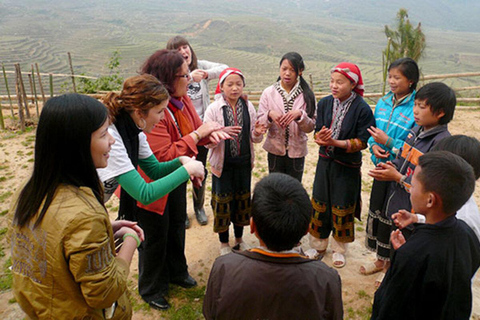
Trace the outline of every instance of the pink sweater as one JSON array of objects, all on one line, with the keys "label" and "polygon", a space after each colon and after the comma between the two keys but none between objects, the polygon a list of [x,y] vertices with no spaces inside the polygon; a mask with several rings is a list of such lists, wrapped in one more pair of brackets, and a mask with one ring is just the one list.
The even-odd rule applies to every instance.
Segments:
[{"label": "pink sweater", "polygon": [[[282,156],[286,155],[285,144],[285,130],[268,119],[268,111],[273,110],[285,114],[284,104],[281,94],[272,86],[268,86],[263,92],[260,99],[257,120],[261,123],[267,125],[268,129],[267,137],[263,147],[266,151],[275,155]],[[315,115],[310,119],[305,111],[306,107],[303,95],[303,92],[295,99],[292,110],[301,110],[302,114],[301,118],[296,121],[292,121],[289,126],[289,143],[288,154],[290,158],[299,158],[304,157],[308,154],[307,143],[308,138],[306,134],[313,131],[315,127]]]},{"label": "pink sweater", "polygon": [[[218,145],[206,145],[207,148],[211,149],[209,160],[211,167],[211,171],[215,176],[220,177],[222,173],[224,164],[225,142],[221,141]],[[204,117],[204,122],[214,121],[223,126],[225,125],[222,107],[227,104],[226,103],[222,96],[220,97],[207,107]],[[253,104],[249,101],[247,101],[250,118],[250,126],[251,128],[250,139],[251,164],[253,169],[254,163],[254,153],[253,142],[257,143],[262,141],[264,135],[255,136],[254,128],[256,116],[256,112]]]}]

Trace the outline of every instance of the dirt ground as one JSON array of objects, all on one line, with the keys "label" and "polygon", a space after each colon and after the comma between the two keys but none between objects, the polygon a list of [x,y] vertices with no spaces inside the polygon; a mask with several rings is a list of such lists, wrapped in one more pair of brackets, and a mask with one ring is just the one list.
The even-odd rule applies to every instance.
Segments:
[{"label": "dirt ground", "polygon": [[[345,316],[346,319],[361,319],[368,318],[368,314],[374,295],[374,283],[377,275],[364,276],[359,273],[360,266],[366,262],[375,260],[374,254],[367,250],[364,245],[365,237],[365,225],[371,181],[366,172],[373,167],[369,158],[368,152],[364,152],[364,164],[362,168],[363,180],[362,190],[363,208],[362,222],[356,222],[356,239],[348,248],[346,267],[337,270],[341,276]],[[0,212],[4,212],[9,207],[10,195],[20,183],[26,179],[32,167],[34,136],[33,132],[20,135],[13,135],[7,132],[2,132],[0,142]],[[210,223],[206,226],[199,226],[194,217],[190,193],[189,194],[188,212],[192,222],[192,227],[187,231],[186,244],[186,254],[191,275],[196,278],[200,285],[205,285],[212,265],[219,252],[219,245],[218,236],[212,232],[212,209],[207,205],[206,210]],[[469,109],[461,108],[455,113],[455,118],[450,125],[451,134],[464,134],[474,136],[480,139],[480,109]],[[20,319],[24,316],[17,303],[12,303],[13,294],[10,289],[0,293],[0,316],[3,320]],[[316,147],[310,142],[308,155],[306,161],[303,184],[309,193],[311,193],[317,157]],[[266,152],[262,149],[260,145],[256,145],[256,165],[253,175],[253,184],[268,173]],[[477,274],[473,282],[473,319],[480,319],[480,276]],[[164,316],[161,312],[140,310],[134,314],[133,319],[160,319]],[[138,272],[136,256],[132,264],[130,276],[132,283],[136,283]],[[257,241],[246,227],[244,240],[251,246],[257,246]],[[5,257],[0,257],[1,267],[10,255],[5,239],[1,239],[1,244],[4,249]],[[480,205],[480,182],[477,182],[475,194],[476,203]],[[330,249],[323,260],[327,265],[332,266]],[[0,228],[6,228],[6,215],[0,215]],[[309,248],[308,241],[305,237],[301,242],[305,250]],[[210,195],[207,191],[206,205],[210,200]],[[130,289],[136,292],[136,285],[131,285]],[[207,186],[211,186],[210,176],[207,181]],[[110,217],[115,218],[116,213],[112,212]]]}]

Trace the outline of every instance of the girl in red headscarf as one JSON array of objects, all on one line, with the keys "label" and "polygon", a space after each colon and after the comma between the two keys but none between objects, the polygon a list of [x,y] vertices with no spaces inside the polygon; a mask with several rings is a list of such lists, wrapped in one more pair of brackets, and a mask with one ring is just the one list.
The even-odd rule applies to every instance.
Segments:
[{"label": "girl in red headscarf", "polygon": [[331,70],[330,87],[332,94],[320,100],[317,106],[317,115],[315,133],[315,141],[320,147],[313,189],[312,202],[314,210],[310,231],[311,237],[310,245],[323,255],[328,247],[328,239],[332,231],[333,235],[332,249],[333,253],[333,266],[339,268],[345,265],[346,244],[354,241],[354,217],[360,218],[361,206],[360,202],[361,182],[360,170],[362,157],[361,151],[367,147],[367,141],[370,135],[367,129],[376,124],[371,108],[362,98],[364,90],[363,82],[360,70],[355,64],[343,62]]},{"label": "girl in red headscarf", "polygon": [[229,253],[231,249],[229,245],[229,232],[230,222],[234,224],[235,245],[240,251],[247,248],[242,239],[244,226],[249,224],[251,208],[251,172],[254,161],[254,153],[253,142],[260,142],[267,127],[256,122],[256,113],[254,106],[243,95],[243,89],[246,80],[240,70],[233,68],[227,68],[220,75],[215,96],[215,101],[209,105],[206,111],[204,120],[208,122],[213,121],[219,124],[232,135],[234,139],[222,141],[215,145],[207,145],[212,151],[209,158],[212,174],[212,210],[214,214],[214,231],[218,233],[221,245],[220,250],[221,255]]}]

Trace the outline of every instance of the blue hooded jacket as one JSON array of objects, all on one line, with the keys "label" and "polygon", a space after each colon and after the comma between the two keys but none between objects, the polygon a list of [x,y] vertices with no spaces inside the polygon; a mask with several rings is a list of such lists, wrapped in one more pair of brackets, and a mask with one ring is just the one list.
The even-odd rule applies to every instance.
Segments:
[{"label": "blue hooded jacket", "polygon": [[[408,134],[415,125],[413,113],[413,109],[416,91],[414,90],[411,94],[404,99],[400,104],[393,108],[393,99],[394,93],[391,91],[379,100],[376,106],[374,115],[376,123],[376,127],[384,131],[389,137],[393,139],[393,143],[388,146],[380,144],[374,141],[373,137],[369,137],[368,144],[370,149],[372,162],[376,165],[380,162],[390,161],[394,160],[398,151],[402,146]],[[384,150],[389,152],[390,156],[386,159],[377,159],[372,152],[372,145],[378,145]]]}]

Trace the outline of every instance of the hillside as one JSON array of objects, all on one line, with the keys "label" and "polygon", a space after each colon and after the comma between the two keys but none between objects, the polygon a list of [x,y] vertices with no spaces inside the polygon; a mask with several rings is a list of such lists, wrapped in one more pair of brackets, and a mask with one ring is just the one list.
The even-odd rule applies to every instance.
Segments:
[{"label": "hillside", "polygon": [[[291,1],[187,0],[171,2],[159,2],[151,0],[136,2],[107,0],[100,2],[89,0],[79,2],[63,1],[5,0],[0,3],[0,60],[8,70],[13,70],[13,63],[21,62],[24,70],[30,69],[30,63],[38,62],[43,72],[69,73],[66,52],[72,52],[75,72],[96,76],[107,73],[104,65],[113,51],[119,50],[121,55],[121,72],[124,77],[135,74],[146,57],[158,49],[163,48],[169,37],[181,33],[189,39],[200,58],[223,62],[242,69],[247,76],[247,89],[262,89],[276,79],[279,56],[288,51],[299,51],[307,62],[307,74],[312,74],[315,82],[325,89],[329,70],[334,64],[344,60],[354,61],[361,66],[368,91],[379,91],[381,76],[381,52],[385,46],[384,24],[394,24],[395,14],[401,6],[407,8],[413,22],[420,22],[427,37],[427,55],[420,63],[424,74],[463,72],[480,70],[480,21],[474,17],[480,15],[480,2],[472,0],[415,1],[411,0],[386,2],[378,0],[357,1],[343,0],[336,1],[300,0]],[[468,79],[455,81],[456,86],[471,85],[480,81]],[[60,87],[67,79],[55,79],[55,92],[69,89]],[[0,82],[0,95],[5,93],[3,78]]]}]

